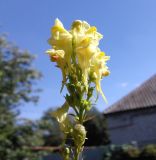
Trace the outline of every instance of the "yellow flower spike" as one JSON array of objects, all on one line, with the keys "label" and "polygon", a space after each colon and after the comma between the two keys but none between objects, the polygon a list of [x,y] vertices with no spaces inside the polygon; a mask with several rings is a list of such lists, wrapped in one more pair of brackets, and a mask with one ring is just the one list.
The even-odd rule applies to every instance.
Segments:
[{"label": "yellow flower spike", "polygon": [[85,21],[77,20],[72,23],[71,30],[67,31],[64,27],[62,23],[59,19],[56,19],[55,22],[54,26],[52,27],[51,32],[52,36],[49,40],[49,44],[53,46],[53,50],[48,51],[52,61],[56,62],[59,68],[61,68],[63,76],[63,82],[66,82],[68,75],[70,75],[72,71],[76,70],[75,65],[75,64],[79,66],[82,70],[82,74],[83,82],[86,87],[86,91],[87,91],[88,85],[88,80],[90,75],[93,75],[97,91],[100,93],[105,100],[106,102],[106,99],[102,91],[100,82],[102,78],[109,75],[110,73],[107,66],[106,67],[106,63],[110,58],[108,55],[107,57],[103,51],[102,53],[99,47],[98,49],[99,42],[103,37],[103,35],[98,32],[96,27],[95,26],[91,26]]}]

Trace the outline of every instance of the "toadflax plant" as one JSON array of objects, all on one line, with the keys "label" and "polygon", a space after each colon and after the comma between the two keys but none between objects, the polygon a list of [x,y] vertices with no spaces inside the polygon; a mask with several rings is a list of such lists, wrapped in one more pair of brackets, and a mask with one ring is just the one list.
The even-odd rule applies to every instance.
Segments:
[{"label": "toadflax plant", "polygon": [[[62,155],[64,160],[78,160],[79,156],[83,149],[83,147],[86,137],[86,131],[82,123],[88,120],[87,113],[91,108],[95,99],[93,96],[95,89],[97,92],[97,96],[99,92],[107,103],[107,101],[102,91],[100,82],[102,78],[109,75],[109,70],[105,63],[111,58],[108,56],[106,56],[104,52],[102,52],[98,46],[100,40],[103,36],[99,33],[97,31],[96,27],[90,26],[87,22],[78,20],[74,21],[71,26],[71,30],[66,30],[60,20],[56,18],[54,26],[51,29],[51,36],[48,41],[52,48],[46,51],[48,53],[52,62],[55,62],[57,67],[60,68],[63,77],[61,90],[61,92],[64,86],[67,88],[68,92],[65,97],[65,102],[62,107],[57,109],[53,114],[59,123],[61,131],[64,133],[64,142],[62,145]],[[67,137],[71,137],[73,142],[71,145],[67,145],[66,142]],[[69,108],[72,108],[74,112],[73,114],[68,114]],[[71,120],[68,115],[72,115],[75,119]]]}]

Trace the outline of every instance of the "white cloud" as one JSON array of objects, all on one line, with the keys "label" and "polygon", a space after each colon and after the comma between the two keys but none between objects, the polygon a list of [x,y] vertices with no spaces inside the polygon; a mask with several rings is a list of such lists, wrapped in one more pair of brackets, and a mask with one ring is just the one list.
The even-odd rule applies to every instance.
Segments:
[{"label": "white cloud", "polygon": [[123,82],[118,85],[123,88],[127,87],[129,83],[127,82]]}]

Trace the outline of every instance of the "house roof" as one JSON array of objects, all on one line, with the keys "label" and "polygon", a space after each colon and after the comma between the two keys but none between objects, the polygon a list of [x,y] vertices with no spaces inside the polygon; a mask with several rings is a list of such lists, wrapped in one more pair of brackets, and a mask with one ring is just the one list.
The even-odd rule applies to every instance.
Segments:
[{"label": "house roof", "polygon": [[151,78],[147,80],[142,84],[138,87],[132,91],[127,95],[122,98],[118,101],[109,107],[105,110],[104,114],[110,114],[120,112],[132,110],[136,109],[147,108],[151,107],[156,106],[156,74],[151,77]]}]

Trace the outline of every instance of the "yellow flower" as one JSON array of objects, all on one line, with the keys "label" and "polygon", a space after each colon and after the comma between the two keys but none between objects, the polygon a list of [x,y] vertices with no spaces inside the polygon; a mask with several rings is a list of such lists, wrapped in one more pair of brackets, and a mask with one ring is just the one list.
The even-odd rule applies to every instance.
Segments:
[{"label": "yellow flower", "polygon": [[57,63],[57,67],[59,67],[61,69],[63,78],[63,82],[67,81],[66,80],[66,75],[68,71],[67,70],[66,66],[64,65],[66,65],[64,60],[64,56],[65,54],[63,50],[60,50],[50,49],[45,52],[47,53],[50,55],[51,61],[52,61]]},{"label": "yellow flower", "polygon": [[78,62],[79,65],[82,70],[84,82],[87,88],[88,86],[88,76],[90,69],[91,63],[90,63],[92,58],[98,51],[98,47],[99,41],[102,37],[103,36],[99,33],[97,31],[96,27],[91,27],[87,22],[78,20],[73,22],[71,32],[73,34],[75,50],[76,51],[76,55]]},{"label": "yellow flower", "polygon": [[102,96],[106,103],[107,101],[107,100],[101,88],[101,80],[103,76],[108,76],[110,72],[109,71],[107,66],[106,65],[106,61],[107,61],[111,58],[108,56],[106,56],[104,52],[99,52],[92,60],[92,64],[91,64],[92,66],[91,71],[93,74],[94,75],[96,88],[99,93],[101,93]]},{"label": "yellow flower", "polygon": [[58,19],[55,20],[55,25],[52,27],[51,32],[52,35],[48,42],[49,42],[50,45],[52,45],[53,49],[59,50],[63,50],[65,54],[64,53],[65,58],[66,59],[64,59],[68,66],[69,68],[71,64],[72,45],[72,34],[67,31],[64,27],[60,20]]},{"label": "yellow flower", "polygon": [[68,110],[69,110],[69,106],[67,102],[65,102],[62,107],[58,108],[57,110],[52,113],[52,116],[56,118],[59,123],[60,127],[61,130],[65,132],[68,132],[69,130],[69,120],[67,116]]}]

